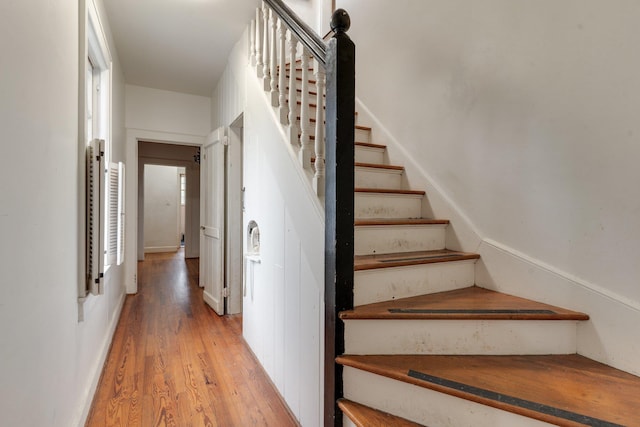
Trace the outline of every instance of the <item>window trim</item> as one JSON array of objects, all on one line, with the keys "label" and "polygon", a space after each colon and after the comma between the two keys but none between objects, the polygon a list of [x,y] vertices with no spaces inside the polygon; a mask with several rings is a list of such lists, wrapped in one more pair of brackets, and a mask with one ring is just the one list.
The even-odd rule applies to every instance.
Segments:
[{"label": "window trim", "polygon": [[[105,141],[104,155],[105,159],[105,164],[109,164],[111,158],[112,94],[112,57],[96,4],[93,0],[80,0],[79,57],[79,92],[78,96],[79,108],[79,185],[80,193],[79,214],[81,219],[79,223],[81,240],[79,245],[80,249],[78,294],[79,306],[79,321],[84,319],[83,304],[90,294],[90,289],[87,285],[87,264],[86,260],[89,252],[85,238],[87,234],[86,209],[87,204],[86,193],[87,189],[86,152],[91,140],[100,139]],[[105,231],[101,246],[102,252],[106,249],[108,230],[105,226]],[[101,198],[105,210],[108,209],[108,194],[103,194]],[[88,102],[92,102],[91,110],[92,118],[90,130],[89,115]],[[93,77],[88,76],[91,66],[93,70]],[[89,80],[94,81],[89,89],[88,84]],[[101,267],[106,273],[106,266]]]}]

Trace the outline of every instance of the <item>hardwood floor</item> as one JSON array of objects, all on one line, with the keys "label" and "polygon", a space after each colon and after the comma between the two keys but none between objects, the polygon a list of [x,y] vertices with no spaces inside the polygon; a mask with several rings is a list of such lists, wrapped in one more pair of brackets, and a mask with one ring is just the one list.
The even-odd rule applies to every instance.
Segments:
[{"label": "hardwood floor", "polygon": [[181,251],[169,254],[147,254],[145,261],[138,263],[138,294],[127,296],[122,313],[92,406],[86,426],[143,426],[273,426],[282,427],[298,425],[284,404],[270,381],[242,338],[241,331],[242,319],[240,315],[219,317],[203,302],[202,291],[198,286],[198,260],[185,260]]}]

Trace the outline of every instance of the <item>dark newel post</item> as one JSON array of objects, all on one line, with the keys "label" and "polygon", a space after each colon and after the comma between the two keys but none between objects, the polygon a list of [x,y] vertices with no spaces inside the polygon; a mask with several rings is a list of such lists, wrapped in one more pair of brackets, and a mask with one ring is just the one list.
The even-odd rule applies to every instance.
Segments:
[{"label": "dark newel post", "polygon": [[341,8],[333,13],[331,27],[335,34],[328,44],[326,60],[326,169],[325,206],[325,409],[325,427],[342,425],[342,417],[336,402],[343,394],[342,367],[335,363],[335,357],[344,353],[344,324],[336,317],[340,311],[353,308],[354,240],[354,162],[355,150],[354,146],[355,84],[355,46],[346,33],[350,26],[350,16]]}]

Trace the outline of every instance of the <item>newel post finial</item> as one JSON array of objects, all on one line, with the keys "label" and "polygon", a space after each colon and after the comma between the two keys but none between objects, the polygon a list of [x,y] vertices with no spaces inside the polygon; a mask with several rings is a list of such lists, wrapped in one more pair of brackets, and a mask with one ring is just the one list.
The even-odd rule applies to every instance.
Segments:
[{"label": "newel post finial", "polygon": [[346,33],[349,29],[351,24],[349,16],[345,9],[339,8],[333,13],[330,25],[332,31],[336,34]]}]

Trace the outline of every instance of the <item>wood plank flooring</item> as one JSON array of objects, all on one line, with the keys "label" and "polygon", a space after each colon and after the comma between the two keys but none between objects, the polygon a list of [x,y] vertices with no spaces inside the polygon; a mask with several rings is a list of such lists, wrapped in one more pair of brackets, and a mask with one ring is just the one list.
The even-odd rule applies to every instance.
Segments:
[{"label": "wood plank flooring", "polygon": [[86,425],[90,427],[119,426],[135,427],[164,426],[273,426],[282,427],[299,425],[293,417],[241,336],[242,319],[240,315],[219,317],[203,302],[202,291],[198,286],[198,260],[185,260],[182,251],[168,254],[147,254],[145,261],[138,264],[138,294],[127,296],[122,313]]}]

